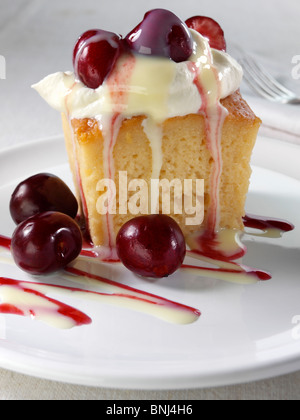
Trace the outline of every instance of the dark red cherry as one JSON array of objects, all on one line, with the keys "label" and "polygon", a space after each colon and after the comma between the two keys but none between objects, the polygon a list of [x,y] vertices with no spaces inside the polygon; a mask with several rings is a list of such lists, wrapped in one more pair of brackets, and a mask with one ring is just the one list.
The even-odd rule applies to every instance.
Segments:
[{"label": "dark red cherry", "polygon": [[76,56],[77,54],[80,49],[84,46],[88,39],[98,34],[98,29],[91,29],[93,30],[89,30],[83,33],[78,39],[73,50],[73,65],[75,68]]},{"label": "dark red cherry", "polygon": [[186,253],[186,245],[184,236],[178,224],[171,218],[165,215],[151,215],[147,216],[141,216],[133,219],[126,223],[120,230],[117,236],[117,249],[118,255],[123,264],[130,270],[139,275],[154,278],[160,278],[169,276],[177,270],[183,263]]},{"label": "dark red cherry", "polygon": [[208,17],[202,16],[194,16],[185,22],[188,27],[195,30],[205,37],[208,38],[209,42],[211,48],[217,49],[222,51],[226,51],[226,43],[224,35],[224,32],[219,24],[214,20]]},{"label": "dark red cherry", "polygon": [[73,218],[76,217],[78,210],[78,204],[76,199],[72,192],[69,188],[61,179],[54,175],[46,173],[42,173],[31,177],[20,183],[16,188],[12,195],[10,202],[10,212],[12,217],[16,224],[18,224],[31,217],[39,213],[49,211],[57,211],[68,215]]},{"label": "dark red cherry", "polygon": [[81,35],[76,44],[73,53],[73,63],[76,77],[89,88],[94,89],[98,88],[102,84],[113,68],[122,50],[122,38],[117,34],[98,29],[96,30],[90,30]]},{"label": "dark red cherry", "polygon": [[14,260],[18,267],[27,272],[34,275],[39,275],[50,274],[64,268],[80,254],[82,247],[82,237],[80,229],[74,220],[68,216],[61,213],[53,212],[47,212],[36,215],[30,218],[18,225],[12,237],[11,250]]},{"label": "dark red cherry", "polygon": [[134,30],[129,33],[125,39],[130,49],[139,54],[158,56],[169,58],[176,62],[186,61],[193,54],[193,39],[185,23],[170,11],[163,9],[155,9],[146,13],[143,20]]}]

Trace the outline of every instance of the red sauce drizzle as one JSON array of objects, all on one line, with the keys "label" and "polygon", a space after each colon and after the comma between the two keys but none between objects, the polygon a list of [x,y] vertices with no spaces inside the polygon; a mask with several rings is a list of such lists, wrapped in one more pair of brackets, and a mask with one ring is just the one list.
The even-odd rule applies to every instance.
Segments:
[{"label": "red sauce drizzle", "polygon": [[[31,284],[45,286],[56,289],[60,288],[72,292],[80,292],[105,296],[114,296],[141,301],[149,304],[158,305],[162,305],[189,312],[199,318],[201,314],[197,309],[130,287],[102,277],[73,268],[69,267],[64,270],[71,275],[90,278],[109,285],[114,286],[124,291],[120,293],[101,293],[78,288],[74,288],[57,285],[51,285],[43,283],[35,283],[0,277],[0,286],[11,286],[23,291],[25,293],[33,294],[55,304],[56,312],[71,319],[76,326],[87,325],[92,322],[91,318],[79,310],[47,296],[43,293],[30,288]],[[182,269],[196,269],[218,274],[218,273],[243,274],[253,276],[262,281],[268,280],[272,277],[269,273],[241,265],[232,261],[245,255],[246,251],[246,247],[241,247],[235,255],[224,255],[218,248],[218,243],[217,236],[210,232],[204,232],[198,239],[198,249],[191,251],[192,254],[202,255],[214,261],[218,260],[232,264],[232,268],[211,268],[194,266],[194,265],[183,264]],[[269,229],[277,229],[282,232],[288,232],[293,230],[294,226],[287,221],[250,215],[244,216],[244,223],[246,227],[265,231]],[[31,308],[25,313],[19,308],[13,304],[3,302],[0,306],[0,313],[11,314],[26,316],[30,315],[34,317],[36,313],[35,308]],[[97,250],[93,250],[93,244],[87,239],[81,254],[93,258],[100,258]],[[11,238],[0,235],[0,246],[8,250],[11,250]]]},{"label": "red sauce drizzle", "polygon": [[[252,268],[233,262],[236,260],[246,255],[248,249],[244,246],[237,248],[236,254],[228,255],[220,251],[218,237],[216,233],[206,229],[196,240],[197,248],[192,250],[190,254],[200,255],[216,262],[219,261],[232,264],[233,269],[231,269],[199,267],[191,265],[183,265],[182,268],[186,269],[190,268],[198,270],[206,270],[210,272],[221,273],[230,273],[234,274],[243,273],[247,275],[253,276],[262,281],[270,280],[272,278],[271,274],[265,271]],[[251,215],[247,214],[243,219],[245,227],[252,228],[264,231],[268,231],[270,229],[275,229],[282,233],[290,232],[295,229],[294,225],[287,221],[278,219]],[[237,271],[233,268],[238,268]]]},{"label": "red sauce drizzle", "polygon": [[276,229],[284,233],[285,232],[289,232],[293,230],[294,230],[295,226],[287,221],[278,219],[261,217],[259,216],[247,214],[243,219],[245,227],[262,230],[263,231],[265,231],[269,229]]},{"label": "red sauce drizzle", "polygon": [[220,250],[220,244],[218,238],[218,234],[210,230],[205,230],[196,240],[197,244],[197,248],[192,250],[195,253],[211,259],[213,260],[217,260],[225,262],[230,262],[236,260],[245,256],[247,252],[247,248],[245,246],[237,248],[237,251],[233,254],[226,254]]},{"label": "red sauce drizzle", "polygon": [[235,263],[234,265],[239,268],[240,268],[240,270],[228,269],[212,268],[193,266],[195,265],[189,265],[183,264],[182,267],[184,269],[204,270],[218,274],[219,273],[228,273],[234,275],[243,273],[244,274],[248,276],[253,276],[259,280],[262,281],[266,281],[271,279],[272,277],[268,272],[252,268],[242,265],[237,264]]},{"label": "red sauce drizzle", "polygon": [[9,250],[10,250],[11,246],[11,238],[4,236],[0,235],[0,246]]},{"label": "red sauce drizzle", "polygon": [[[0,285],[2,286],[6,285],[11,286],[24,292],[30,294],[41,297],[49,302],[53,303],[56,307],[56,311],[60,314],[73,320],[76,326],[79,326],[91,324],[92,321],[90,317],[78,310],[57,300],[51,298],[42,293],[25,286],[33,283],[21,281],[2,277],[0,279]],[[0,305],[0,313],[13,314],[17,315],[26,316],[26,315],[23,311],[12,304],[4,303]],[[30,308],[29,315],[36,316],[36,312],[34,308]],[[49,286],[48,284],[40,283],[34,283],[35,285]],[[49,312],[53,312],[53,309],[46,309],[45,311]],[[79,290],[81,289],[75,289],[67,288],[71,291]],[[54,287],[64,288],[65,287],[59,286]]]},{"label": "red sauce drizzle", "polygon": [[121,284],[112,280],[107,279],[97,275],[93,274],[71,267],[68,267],[64,270],[69,273],[77,276],[81,276],[92,279],[97,280],[100,282],[105,283],[109,285],[118,287],[119,289],[123,289],[124,291],[133,293],[137,293],[141,296],[145,296],[143,298],[135,296],[131,296],[126,293],[126,295],[120,294],[112,294],[115,296],[124,296],[129,297],[143,301],[146,301],[153,304],[158,305],[165,305],[179,309],[188,311],[196,315],[196,316],[200,316],[202,314],[196,309],[183,304],[172,301],[150,293],[139,290],[123,284]]},{"label": "red sauce drizzle", "polygon": [[[30,288],[31,284],[45,286],[49,289],[61,289],[73,292],[80,292],[88,294],[92,294],[102,296],[112,296],[132,300],[137,300],[144,303],[172,308],[182,311],[186,311],[194,315],[196,318],[202,315],[197,309],[163,298],[159,296],[130,287],[94,274],[73,268],[67,267],[64,271],[75,276],[90,278],[109,285],[117,287],[122,292],[118,293],[103,293],[85,290],[86,289],[75,288],[58,285],[51,285],[46,283],[30,282],[0,277],[0,286],[8,286],[13,287],[26,293],[36,295],[56,305],[56,312],[71,319],[76,326],[87,325],[92,322],[90,317],[78,310],[57,300],[50,298],[43,293]],[[19,308],[12,304],[6,302],[0,305],[0,313],[11,314],[26,316],[30,315],[36,317],[36,312],[34,308],[29,308],[26,314]],[[0,246],[10,250],[11,244],[11,239],[0,235]],[[53,312],[53,309],[45,309],[45,311]],[[94,253],[87,255],[95,257]]]}]

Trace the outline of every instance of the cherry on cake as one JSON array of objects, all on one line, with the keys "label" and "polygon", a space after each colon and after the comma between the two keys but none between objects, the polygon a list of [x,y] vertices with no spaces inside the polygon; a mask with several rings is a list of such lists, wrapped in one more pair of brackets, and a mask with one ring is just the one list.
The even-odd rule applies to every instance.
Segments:
[{"label": "cherry on cake", "polygon": [[[99,29],[88,30],[78,39],[73,52],[74,72],[59,72],[48,76],[34,87],[49,104],[61,113],[66,144],[81,212],[94,245],[115,248],[117,235],[123,225],[133,218],[147,214],[163,212],[160,189],[156,195],[149,191],[147,206],[141,206],[139,215],[130,213],[129,205],[139,190],[127,190],[132,180],[144,180],[150,189],[151,180],[180,180],[184,186],[184,180],[204,180],[203,202],[204,216],[197,224],[189,224],[190,209],[183,206],[181,213],[175,211],[175,200],[185,200],[185,192],[171,198],[169,215],[178,223],[186,239],[193,234],[206,232],[216,233],[223,229],[243,229],[243,220],[251,170],[250,159],[261,122],[241,96],[239,89],[243,74],[240,66],[226,51],[226,44],[223,31],[218,23],[208,17],[196,16],[184,22],[168,10],[156,9],[148,12],[140,23],[125,37]],[[123,188],[127,188],[125,208],[119,197],[124,195]],[[120,176],[126,172],[127,185],[120,184]],[[199,198],[193,188],[191,201],[196,202]],[[113,184],[102,184],[102,180],[111,180]]]}]

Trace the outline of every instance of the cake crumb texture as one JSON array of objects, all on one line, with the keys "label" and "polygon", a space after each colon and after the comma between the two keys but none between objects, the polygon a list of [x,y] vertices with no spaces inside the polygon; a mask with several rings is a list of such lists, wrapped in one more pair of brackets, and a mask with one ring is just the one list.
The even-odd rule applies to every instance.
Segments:
[{"label": "cake crumb texture", "polygon": [[[222,135],[222,149],[223,169],[220,188],[220,228],[242,229],[245,204],[251,172],[250,161],[252,152],[261,122],[255,115],[238,91],[220,102],[229,112],[223,126]],[[69,123],[67,117],[63,114],[63,124],[70,163],[73,174],[78,198],[81,204],[81,210],[85,211],[91,236],[95,245],[104,245],[107,232],[105,226],[105,217],[100,215],[97,211],[96,205],[101,193],[97,189],[98,181],[104,178],[103,158],[104,146],[104,139],[98,123],[95,119],[74,119]],[[205,179],[205,193],[204,202],[206,215],[210,200],[210,180],[214,163],[208,147],[205,128],[205,117],[200,114],[191,114],[181,117],[176,117],[166,120],[162,125],[162,144],[163,162],[159,179],[182,179]],[[143,179],[150,185],[152,170],[152,149],[143,127],[144,116],[137,116],[124,120],[117,137],[113,151],[114,168],[117,191],[117,211],[119,203],[118,199],[119,171],[127,171],[128,183],[133,179]],[[186,236],[200,229],[205,226],[206,218],[201,226],[187,226],[185,222],[187,216],[183,211],[182,215],[170,214],[178,222]],[[130,214],[119,216],[118,212],[113,217],[115,236],[123,224],[134,216]],[[128,193],[128,201],[131,196],[137,191]],[[171,202],[171,212],[174,207]]]}]

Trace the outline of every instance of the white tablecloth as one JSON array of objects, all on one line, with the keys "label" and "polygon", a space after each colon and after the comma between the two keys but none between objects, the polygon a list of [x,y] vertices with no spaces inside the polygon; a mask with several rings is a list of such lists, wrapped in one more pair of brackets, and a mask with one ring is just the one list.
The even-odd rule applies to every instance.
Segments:
[{"label": "white tablecloth", "polygon": [[[201,0],[163,0],[159,2],[154,0],[112,0],[107,2],[91,0],[76,3],[72,0],[0,0],[0,54],[5,59],[6,65],[3,69],[3,58],[0,61],[0,113],[1,117],[0,148],[56,135],[61,133],[60,119],[56,112],[49,108],[29,86],[51,72],[71,69],[71,59],[72,47],[78,35],[87,29],[97,27],[125,34],[140,20],[146,10],[156,7],[168,7],[184,19],[197,14],[212,16],[222,24],[229,42],[235,43],[268,61],[270,65],[287,84],[299,90],[298,82],[292,78],[292,58],[300,53],[299,41],[300,37],[300,4],[298,0],[250,0]],[[163,399],[167,400],[228,399],[298,399],[300,394],[300,373],[249,384],[211,389],[153,392],[100,389],[58,383],[30,377],[0,369],[0,399],[5,400],[28,399],[67,399],[72,400],[87,399]],[[294,108],[291,116],[288,111],[280,127],[294,130],[293,135],[300,135],[295,119],[298,111]],[[267,116],[273,115],[267,104],[249,96],[249,100],[254,109]],[[272,118],[267,117],[268,125],[272,125]],[[280,112],[285,112],[287,108],[281,107]]]}]

